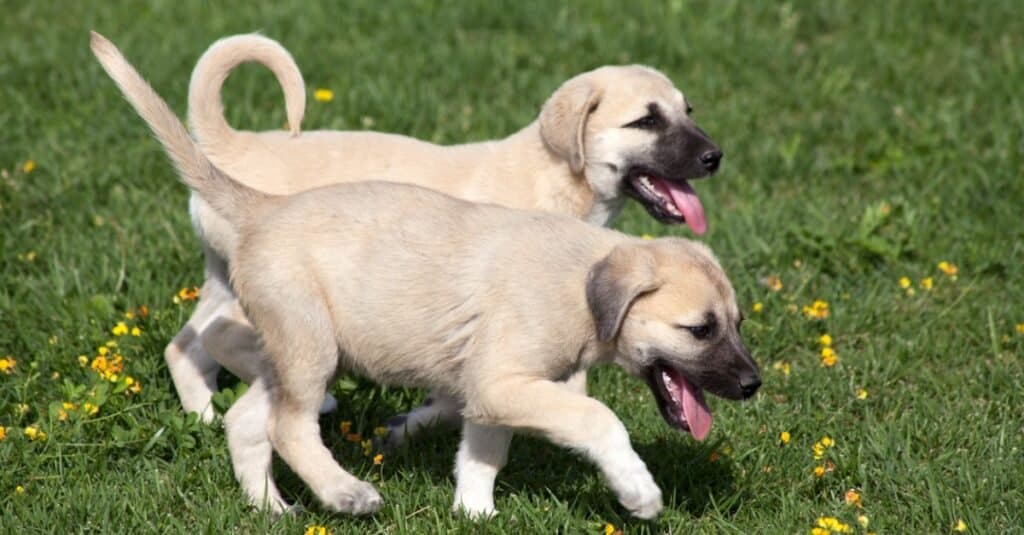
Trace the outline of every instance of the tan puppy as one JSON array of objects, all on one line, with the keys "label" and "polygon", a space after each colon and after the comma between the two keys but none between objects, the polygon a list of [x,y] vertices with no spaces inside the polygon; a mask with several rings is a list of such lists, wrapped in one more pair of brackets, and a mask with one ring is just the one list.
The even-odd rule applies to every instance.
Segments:
[{"label": "tan puppy", "polygon": [[[707,227],[702,205],[686,180],[707,176],[717,170],[722,151],[692,122],[689,103],[664,75],[641,66],[605,67],[571,78],[548,99],[537,120],[504,140],[443,147],[403,136],[373,132],[315,131],[298,135],[305,99],[302,77],[290,54],[275,41],[257,35],[239,35],[216,42],[199,60],[190,83],[189,122],[201,148],[217,166],[261,192],[286,195],[329,184],[374,179],[417,184],[464,199],[567,214],[600,225],[607,225],[630,195],[639,200],[652,215],[665,222],[687,222],[699,235]],[[190,201],[193,221],[205,249],[207,278],[195,314],[164,352],[184,409],[200,412],[206,421],[214,416],[209,403],[220,363],[247,381],[258,375],[261,356],[242,350],[255,344],[245,340],[245,317],[235,317],[234,295],[227,281],[228,258],[238,239],[236,230],[195,194]],[[230,70],[245,61],[258,61],[274,71],[284,92],[290,131],[247,132],[233,130],[224,119],[219,92]],[[435,402],[395,421],[391,441],[398,442],[406,432],[434,420],[459,421],[454,402],[436,392],[429,399]],[[231,328],[239,347],[213,338]],[[585,388],[585,376],[576,377],[577,388]]]},{"label": "tan puppy", "polygon": [[[584,454],[598,466],[623,505],[638,518],[654,518],[662,508],[661,491],[631,445],[625,427],[605,405],[559,382],[594,365],[613,362],[649,383],[667,422],[701,440],[709,433],[712,417],[703,397],[704,390],[733,400],[752,396],[760,385],[759,370],[739,338],[740,315],[731,285],[711,252],[699,243],[670,238],[645,241],[564,216],[466,202],[420,187],[377,182],[336,185],[286,197],[265,195],[223,174],[195,145],[173,113],[106,40],[93,33],[93,51],[168,151],[184,181],[238,232],[230,271],[244,308],[262,336],[270,367],[228,412],[226,422],[234,467],[250,498],[277,510],[285,506],[270,477],[270,445],[329,508],[356,514],[377,511],[383,502],[376,490],[339,467],[321,440],[317,412],[329,382],[341,371],[357,372],[384,384],[432,388],[457,401],[464,416],[463,439],[457,456],[455,508],[476,516],[494,514],[493,485],[514,432],[535,433]],[[254,431],[267,416],[267,437]]]}]

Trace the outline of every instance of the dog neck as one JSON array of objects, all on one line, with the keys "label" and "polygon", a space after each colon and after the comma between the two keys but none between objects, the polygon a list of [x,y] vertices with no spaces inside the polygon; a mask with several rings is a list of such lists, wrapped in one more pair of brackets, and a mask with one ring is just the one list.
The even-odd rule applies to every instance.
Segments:
[{"label": "dog neck", "polygon": [[[554,153],[543,143],[538,122],[534,122],[503,140],[494,143],[492,148],[496,153],[496,160],[502,168],[495,174],[509,180],[528,179],[534,183],[530,199],[522,199],[520,208],[529,208],[558,213],[565,213],[599,226],[607,226],[623,206],[623,198],[603,199],[595,192],[584,174],[573,174],[564,158]],[[518,169],[517,173],[528,172],[532,175],[528,177],[510,176],[504,171]],[[536,162],[531,169],[522,171],[524,162]]]}]

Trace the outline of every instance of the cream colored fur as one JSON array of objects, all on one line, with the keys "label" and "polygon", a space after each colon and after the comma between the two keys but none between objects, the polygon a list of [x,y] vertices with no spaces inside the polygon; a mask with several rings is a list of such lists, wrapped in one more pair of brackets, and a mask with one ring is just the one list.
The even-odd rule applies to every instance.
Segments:
[{"label": "cream colored fur", "polygon": [[[468,200],[568,214],[598,225],[607,225],[624,204],[620,172],[611,170],[631,154],[649,150],[655,138],[648,133],[621,130],[622,125],[645,114],[648,103],[656,102],[681,120],[687,120],[685,98],[662,73],[642,66],[605,67],[571,78],[546,102],[537,120],[506,139],[452,146],[440,146],[404,136],[377,132],[325,131],[299,132],[305,98],[302,76],[290,54],[274,40],[257,35],[239,35],[217,41],[200,59],[193,74],[189,94],[189,123],[201,149],[217,166],[259,192],[287,195],[330,184],[364,180],[384,180],[420,185]],[[219,363],[244,379],[256,376],[260,366],[258,353],[243,352],[210,336],[221,322],[230,321],[233,296],[226,271],[237,237],[233,226],[196,194],[189,200],[193,221],[207,256],[207,281],[194,315],[166,349],[165,356],[185,410],[199,412],[207,422],[214,416],[210,404]],[[275,74],[284,92],[289,130],[261,132],[235,131],[224,119],[219,90],[231,69],[247,61],[261,62]],[[405,434],[436,420],[458,423],[460,415],[451,412],[439,393],[433,393],[434,406],[417,408],[388,438],[391,445],[401,442]],[[585,375],[572,380],[572,384],[585,390]],[[233,331],[246,347],[241,327]]]},{"label": "cream colored fur", "polygon": [[[284,197],[262,194],[224,174],[197,149],[171,111],[108,41],[94,32],[92,50],[164,146],[187,184],[237,230],[230,257],[232,278],[246,314],[262,337],[266,367],[228,414],[226,421],[234,466],[249,498],[278,512],[286,506],[270,478],[271,446],[329,509],[357,514],[376,511],[383,503],[376,489],[341,469],[321,440],[317,412],[331,378],[343,370],[358,373],[384,384],[432,388],[457,401],[466,420],[456,466],[456,509],[475,516],[494,514],[493,482],[505,461],[509,442],[516,431],[537,434],[583,454],[597,465],[623,505],[638,518],[654,518],[662,508],[662,493],[631,445],[625,427],[605,405],[559,382],[597,364],[614,363],[641,378],[657,361],[704,370],[726,385],[741,380],[717,359],[740,362],[747,372],[757,370],[738,341],[739,312],[731,285],[708,248],[696,242],[670,238],[645,241],[564,216],[466,202],[423,188],[380,181],[337,185]],[[694,325],[712,317],[723,327],[713,340],[699,339],[678,325]]]}]

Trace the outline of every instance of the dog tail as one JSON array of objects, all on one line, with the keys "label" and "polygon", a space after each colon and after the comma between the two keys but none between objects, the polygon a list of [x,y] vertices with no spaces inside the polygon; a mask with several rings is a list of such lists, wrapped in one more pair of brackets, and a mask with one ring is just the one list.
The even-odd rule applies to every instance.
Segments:
[{"label": "dog tail", "polygon": [[241,34],[218,40],[200,57],[192,74],[189,88],[188,105],[188,121],[197,141],[205,148],[212,147],[231,139],[235,132],[225,120],[220,93],[224,82],[231,71],[242,63],[255,61],[264,65],[272,71],[282,88],[284,95],[288,127],[293,137],[299,134],[305,106],[305,86],[301,72],[289,52],[276,41],[257,34]]},{"label": "dog tail", "polygon": [[146,122],[162,145],[177,169],[182,180],[221,215],[237,228],[244,224],[247,212],[267,203],[273,196],[255,190],[235,180],[213,165],[186,131],[183,124],[164,101],[128,62],[114,44],[94,30],[91,34],[91,49],[105,70],[117,84],[128,101]]}]

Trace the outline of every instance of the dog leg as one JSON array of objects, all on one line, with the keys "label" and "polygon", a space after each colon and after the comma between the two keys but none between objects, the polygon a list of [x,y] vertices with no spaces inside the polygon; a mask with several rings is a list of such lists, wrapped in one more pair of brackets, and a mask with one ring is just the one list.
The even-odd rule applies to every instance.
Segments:
[{"label": "dog leg", "polygon": [[227,439],[234,472],[248,500],[259,509],[269,511],[275,515],[279,515],[288,510],[289,506],[278,491],[272,476],[272,447],[266,432],[270,408],[270,398],[263,380],[259,379],[253,382],[245,394],[241,396],[225,415],[224,422]]},{"label": "dog leg", "polygon": [[467,421],[463,422],[463,436],[456,459],[456,486],[453,510],[457,512],[461,511],[473,518],[489,517],[496,514],[493,497],[494,483],[497,474],[507,461],[507,455],[513,432],[508,428],[481,425]]},{"label": "dog leg", "polygon": [[230,289],[217,277],[208,277],[203,286],[196,308],[186,324],[165,349],[164,356],[183,409],[187,412],[198,412],[202,421],[210,423],[215,415],[210,400],[216,389],[216,376],[221,366],[205,351],[201,342],[201,334],[217,316],[224,303],[233,299]]},{"label": "dog leg", "polygon": [[272,405],[267,430],[274,448],[281,457],[327,507],[335,511],[356,514],[373,513],[382,507],[384,501],[373,486],[351,475],[338,464],[322,441],[317,413],[322,403],[325,390],[338,365],[339,357],[329,313],[319,302],[303,303],[301,298],[292,299],[291,306],[303,311],[302,318],[277,314],[285,308],[279,304],[279,299],[289,299],[289,295],[275,295],[262,304],[258,323],[268,354],[275,357]]},{"label": "dog leg", "polygon": [[412,437],[424,429],[440,424],[452,427],[459,425],[462,421],[460,412],[462,407],[461,403],[450,396],[439,391],[432,391],[421,405],[408,413],[395,415],[386,421],[388,432],[384,440],[385,449],[393,449],[402,446]]},{"label": "dog leg", "polygon": [[637,517],[647,519],[655,517],[662,510],[662,495],[646,466],[631,446],[626,429],[613,412],[600,402],[572,391],[562,384],[540,379],[523,378],[487,382],[486,388],[467,399],[466,417],[493,425],[498,425],[540,433],[555,443],[580,452],[596,464],[624,507]]},{"label": "dog leg", "polygon": [[[202,334],[202,346],[221,365],[244,382],[250,385],[264,375],[268,359],[262,350],[257,332],[245,315],[237,299],[223,304],[221,313]],[[325,396],[319,412],[323,414],[333,411],[337,406],[337,400],[329,392]]]}]

